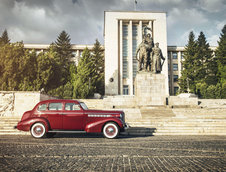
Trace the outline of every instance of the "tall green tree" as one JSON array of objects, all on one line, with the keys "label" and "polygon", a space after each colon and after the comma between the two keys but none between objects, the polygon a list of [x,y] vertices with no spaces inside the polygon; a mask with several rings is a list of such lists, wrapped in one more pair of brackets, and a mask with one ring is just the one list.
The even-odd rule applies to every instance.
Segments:
[{"label": "tall green tree", "polygon": [[76,98],[87,98],[91,96],[93,96],[94,91],[96,90],[95,86],[94,73],[95,67],[94,63],[91,59],[91,54],[89,49],[87,48],[85,48],[84,52],[83,50],[82,58],[79,62],[77,69],[77,73],[74,79],[73,86],[74,88],[73,93],[73,97]]},{"label": "tall green tree", "polygon": [[190,91],[194,93],[195,91],[195,79],[194,66],[195,56],[197,48],[197,44],[195,40],[195,36],[193,32],[190,32],[189,36],[188,43],[185,47],[184,57],[183,55],[184,60],[182,64],[183,68],[182,72],[182,75],[179,80],[180,92],[187,92],[188,90],[188,85],[189,83],[189,87]]},{"label": "tall green tree", "polygon": [[[52,44],[51,43],[50,49],[54,52],[54,65],[52,70],[53,74],[54,77],[52,77],[49,83],[52,85],[48,87],[51,87],[50,91],[48,93],[55,96],[62,98],[64,98],[64,92],[71,92],[72,95],[72,88],[69,88],[70,76],[70,68],[71,64],[73,64],[72,58],[73,56],[72,49],[70,41],[70,36],[64,31],[62,31],[59,35],[56,41]],[[69,89],[70,90],[65,90],[65,89]],[[66,97],[69,98],[69,96]],[[66,87],[64,86],[67,85]]]},{"label": "tall green tree", "polygon": [[54,74],[55,60],[56,53],[52,47],[50,47],[47,52],[42,52],[38,54],[37,59],[37,65],[36,69],[37,71],[36,78],[34,82],[35,89],[38,90],[44,89],[46,93],[47,92],[48,92],[54,87],[52,82],[50,81],[53,81],[55,76]]},{"label": "tall green tree", "polygon": [[215,52],[216,54],[218,73],[217,72],[218,78],[218,82],[222,84],[222,85],[225,84],[226,86],[226,26],[225,24],[222,30],[222,32],[220,36],[220,40],[218,42],[218,46],[216,52]]},{"label": "tall green tree", "polygon": [[2,46],[2,45],[10,43],[10,39],[9,39],[7,30],[5,29],[2,34],[0,38],[0,46]]},{"label": "tall green tree", "polygon": [[94,84],[96,88],[95,92],[100,93],[102,95],[104,95],[104,61],[103,48],[102,48],[100,43],[96,38],[96,41],[92,50],[92,58],[91,58],[93,62],[94,66],[93,76]]},{"label": "tall green tree", "polygon": [[197,52],[195,56],[195,77],[196,83],[203,82],[207,83],[207,85],[212,85],[217,83],[216,76],[217,71],[216,68],[216,61],[214,57],[213,56],[213,52],[210,48],[209,44],[207,43],[206,38],[203,32],[200,32],[200,34],[197,41]]},{"label": "tall green tree", "polygon": [[56,59],[57,65],[56,63],[56,68],[58,72],[58,76],[62,77],[61,78],[61,83],[59,84],[63,85],[67,83],[69,78],[68,78],[70,73],[69,68],[70,70],[70,64],[72,63],[72,59],[73,55],[72,52],[73,52],[70,41],[71,40],[69,35],[64,31],[62,31],[59,35],[57,39],[54,44],[55,45],[55,49],[57,53]]}]

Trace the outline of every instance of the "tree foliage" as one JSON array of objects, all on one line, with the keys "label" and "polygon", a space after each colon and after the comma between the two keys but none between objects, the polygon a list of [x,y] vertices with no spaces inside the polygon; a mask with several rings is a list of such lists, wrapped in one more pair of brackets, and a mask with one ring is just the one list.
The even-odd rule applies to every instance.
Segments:
[{"label": "tree foliage", "polygon": [[218,71],[217,75],[218,77],[219,82],[222,84],[226,83],[226,26],[225,24],[222,30],[222,32],[220,36],[220,40],[218,42],[218,46],[216,52],[217,65]]},{"label": "tree foliage", "polygon": [[94,84],[96,88],[95,92],[97,93],[101,93],[99,94],[104,95],[104,59],[103,50],[99,41],[97,39],[92,50],[92,55],[91,60],[93,61],[94,67],[93,76]]},{"label": "tree foliage", "polygon": [[2,46],[6,44],[10,43],[10,39],[9,39],[7,30],[5,29],[0,38],[0,46]]},{"label": "tree foliage", "polygon": [[216,57],[214,54],[206,40],[204,33],[200,31],[200,35],[196,41],[193,32],[190,33],[188,43],[186,46],[184,56],[182,76],[179,78],[180,92],[187,92],[187,85],[186,81],[188,81],[191,92],[198,94],[199,97],[204,98],[226,98],[225,92],[226,86],[226,30],[226,26],[223,27],[220,39],[218,43],[219,45],[216,51]]},{"label": "tree foliage", "polygon": [[71,79],[70,67],[73,62],[72,61],[73,54],[72,53],[72,49],[70,41],[70,36],[64,31],[62,31],[55,42],[51,44],[49,51],[52,51],[54,54],[54,58],[53,60],[54,64],[52,69],[53,73],[53,77],[49,79],[51,84],[49,87],[48,93],[52,95],[57,97],[64,98],[65,93],[63,92],[67,92],[66,97],[68,98],[72,98],[68,95],[72,95],[72,88],[68,86],[71,84],[70,77]]},{"label": "tree foliage", "polygon": [[82,58],[79,62],[77,69],[77,73],[74,78],[73,87],[74,85],[73,97],[78,98],[86,98],[93,95],[94,91],[96,90],[95,83],[94,75],[95,73],[95,65],[93,61],[91,59],[92,57],[89,49],[87,48],[85,48],[84,52],[83,50]]},{"label": "tree foliage", "polygon": [[187,92],[188,90],[188,85],[187,85],[189,82],[189,88],[191,92],[194,92],[195,88],[194,87],[195,78],[194,67],[194,61],[196,52],[197,44],[195,40],[195,36],[193,32],[190,32],[189,37],[188,43],[185,47],[184,57],[183,55],[184,60],[182,64],[183,65],[182,76],[179,80],[180,92]]}]

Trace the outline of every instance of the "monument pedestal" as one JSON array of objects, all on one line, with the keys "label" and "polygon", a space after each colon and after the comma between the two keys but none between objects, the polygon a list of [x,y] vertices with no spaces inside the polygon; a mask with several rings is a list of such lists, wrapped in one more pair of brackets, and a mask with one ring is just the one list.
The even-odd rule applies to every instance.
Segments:
[{"label": "monument pedestal", "polygon": [[149,106],[162,105],[166,105],[166,100],[165,81],[165,76],[162,74],[153,74],[149,72],[138,72],[136,76],[135,83],[135,91],[136,101],[138,106]]}]

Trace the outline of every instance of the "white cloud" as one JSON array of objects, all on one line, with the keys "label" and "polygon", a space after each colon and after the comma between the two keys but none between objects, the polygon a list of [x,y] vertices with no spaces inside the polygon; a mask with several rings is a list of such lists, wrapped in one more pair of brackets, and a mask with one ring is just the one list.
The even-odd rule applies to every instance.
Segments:
[{"label": "white cloud", "polygon": [[220,32],[223,28],[225,24],[226,26],[226,20],[224,20],[220,22],[218,20],[216,27],[217,25],[217,28]]},{"label": "white cloud", "polygon": [[219,35],[213,35],[207,38],[208,43],[212,46],[217,46],[218,45],[217,41],[219,40]]},{"label": "white cloud", "polygon": [[175,27],[179,26],[180,27],[181,25],[189,27],[197,25],[200,25],[209,21],[207,19],[204,15],[204,14],[196,9],[186,9],[182,10],[177,8],[173,8],[173,10],[168,13],[168,19],[167,17],[168,22],[168,26],[171,27]]},{"label": "white cloud", "polygon": [[224,10],[225,10],[226,6],[226,1],[224,0],[200,0],[199,3],[200,7],[204,10],[208,11],[209,12],[218,12]]}]

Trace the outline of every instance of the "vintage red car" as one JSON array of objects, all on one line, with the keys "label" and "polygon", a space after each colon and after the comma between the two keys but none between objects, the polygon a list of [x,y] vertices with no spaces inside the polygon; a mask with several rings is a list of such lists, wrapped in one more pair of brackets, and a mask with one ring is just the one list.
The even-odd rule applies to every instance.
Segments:
[{"label": "vintage red car", "polygon": [[63,100],[57,99],[55,100],[48,100],[39,102],[31,111],[26,111],[23,115],[21,121],[17,123],[16,129],[24,131],[30,131],[31,135],[36,138],[49,137],[53,136],[56,133],[62,132],[69,133],[98,133],[102,132],[105,137],[110,139],[115,138],[127,127],[125,121],[125,116],[123,111],[95,110],[89,110],[85,104],[85,103],[74,100]]}]

